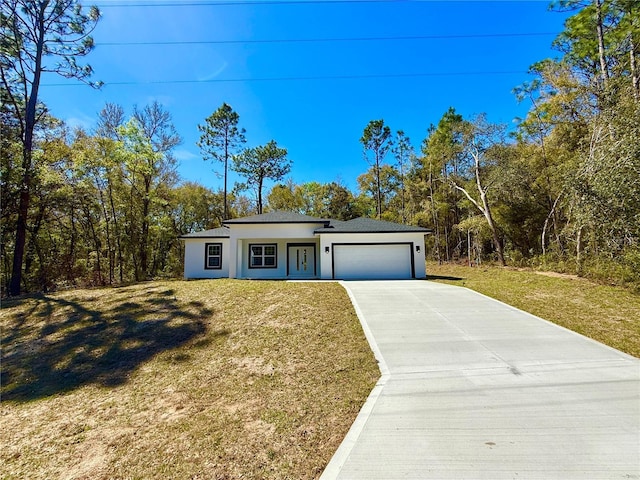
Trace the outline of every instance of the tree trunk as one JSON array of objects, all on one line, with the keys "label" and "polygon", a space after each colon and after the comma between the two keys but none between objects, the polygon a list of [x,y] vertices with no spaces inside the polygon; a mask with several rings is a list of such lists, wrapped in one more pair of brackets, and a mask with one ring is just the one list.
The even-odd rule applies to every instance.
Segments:
[{"label": "tree trunk", "polygon": [[449,240],[449,236],[448,223],[445,223],[444,227],[445,243],[445,257],[447,262],[450,262],[451,258],[450,259],[449,245],[450,241]]},{"label": "tree trunk", "polygon": [[596,11],[596,26],[599,58],[599,60],[603,85],[606,91],[608,86],[609,74],[605,56],[604,33],[603,28],[602,9],[601,0],[594,0],[594,4]]},{"label": "tree trunk", "polygon": [[143,216],[141,228],[141,236],[139,248],[140,266],[140,275],[142,280],[147,278],[148,274],[148,251],[149,223],[149,202],[148,193],[143,200]]},{"label": "tree trunk", "polygon": [[22,268],[26,238],[27,221],[30,199],[33,141],[33,137],[36,120],[36,111],[42,66],[42,58],[44,47],[44,36],[45,32],[44,17],[47,2],[41,2],[36,28],[38,32],[36,46],[34,76],[25,112],[23,139],[23,174],[18,213],[14,254],[12,269],[12,275],[9,290],[9,295],[19,295],[22,281]]},{"label": "tree trunk", "polygon": [[581,276],[582,270],[582,256],[583,244],[582,235],[584,227],[581,226],[578,230],[576,238],[576,273]]},{"label": "tree trunk", "polygon": [[636,47],[633,36],[633,27],[630,36],[630,68],[632,80],[632,85],[633,95],[636,100],[638,100],[640,93],[640,81],[639,77],[637,64],[636,59]]},{"label": "tree trunk", "polygon": [[487,196],[487,191],[482,185],[480,175],[480,153],[474,154],[476,183],[482,203],[483,208],[481,210],[487,221],[492,234],[499,260],[502,266],[506,266],[503,249],[491,211]]},{"label": "tree trunk", "polygon": [[262,214],[262,192],[263,180],[262,178],[258,180],[257,197],[257,206],[258,214]]},{"label": "tree trunk", "polygon": [[[14,251],[11,280],[9,286],[9,295],[16,296],[20,294],[22,279],[22,269],[26,239],[26,222],[28,213],[30,197],[31,179],[30,173],[26,168],[23,176],[20,197],[16,230],[16,237]],[[31,150],[24,153],[31,157]]]},{"label": "tree trunk", "polygon": [[431,164],[430,162],[429,180],[429,184],[431,204],[432,216],[436,233],[436,253],[438,264],[442,264],[441,254],[440,249],[440,235],[439,222],[437,212],[435,205],[433,185],[433,179],[431,169]]},{"label": "tree trunk", "polygon": [[[109,277],[108,284],[112,286],[114,279],[114,271],[115,273],[114,262],[115,258],[110,229],[110,221],[108,213],[104,196],[103,185],[103,184],[98,186],[100,200],[100,204],[105,223],[105,229],[107,248],[108,253],[107,258],[109,266]],[[97,185],[99,180],[96,178]]]},{"label": "tree trunk", "polygon": [[486,196],[486,192],[482,191],[481,194],[481,199],[483,203],[484,209],[483,213],[487,221],[492,234],[498,256],[498,260],[502,266],[506,266],[506,263],[504,255],[503,249],[491,211]]},{"label": "tree trunk", "polygon": [[225,142],[224,149],[225,147],[224,156],[225,154],[224,161],[224,192],[223,203],[224,201],[223,210],[223,220],[229,220],[227,195],[228,195],[227,187],[228,177],[228,159],[229,155],[228,150],[228,139],[225,135]]},{"label": "tree trunk", "polygon": [[377,211],[377,217],[379,221],[381,218],[381,194],[380,175],[379,154],[380,153],[376,152],[376,165],[375,169],[376,185],[376,189]]},{"label": "tree trunk", "polygon": [[541,238],[541,244],[542,252],[543,256],[546,255],[546,234],[548,227],[549,222],[553,217],[555,220],[555,214],[557,205],[559,201],[563,194],[563,192],[561,192],[554,202],[549,213],[546,218],[543,227]]},{"label": "tree trunk", "polygon": [[488,199],[486,190],[482,185],[480,174],[480,158],[481,154],[478,150],[472,153],[475,164],[475,170],[476,184],[481,200],[481,204],[469,194],[465,188],[461,187],[455,183],[452,183],[453,187],[463,193],[471,203],[473,203],[484,216],[491,231],[493,240],[495,244],[496,252],[499,260],[502,266],[506,266],[506,263],[502,246],[495,223],[493,219]]},{"label": "tree trunk", "polygon": [[114,234],[116,241],[117,250],[118,254],[119,278],[119,283],[122,284],[123,282],[123,253],[120,235],[120,229],[117,217],[113,195],[113,188],[110,177],[107,177],[108,187],[109,201],[111,210],[111,214],[113,219],[114,225]]}]

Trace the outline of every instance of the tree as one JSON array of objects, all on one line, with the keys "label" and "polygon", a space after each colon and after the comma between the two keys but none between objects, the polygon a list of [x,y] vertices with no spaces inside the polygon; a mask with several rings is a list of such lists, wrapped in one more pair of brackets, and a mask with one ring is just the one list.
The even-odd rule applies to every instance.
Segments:
[{"label": "tree", "polygon": [[228,219],[228,207],[227,194],[228,164],[232,156],[245,141],[245,129],[238,129],[239,115],[227,104],[223,102],[222,106],[206,119],[205,125],[198,125],[198,129],[202,134],[197,144],[200,148],[205,158],[224,163],[224,219]]},{"label": "tree", "polygon": [[[1,43],[0,75],[8,103],[18,121],[22,146],[22,177],[20,183],[20,198],[17,218],[12,275],[9,287],[9,294],[16,295],[20,293],[30,197],[33,168],[34,132],[37,124],[42,120],[45,110],[38,100],[41,77],[44,72],[54,72],[66,78],[75,78],[87,83],[92,71],[91,66],[78,64],[77,59],[86,55],[93,49],[93,41],[90,35],[100,16],[99,10],[92,6],[86,14],[77,0],[3,0],[0,18],[3,28]],[[56,58],[58,62],[46,63],[50,58]]]},{"label": "tree", "polygon": [[283,148],[278,147],[276,142],[272,140],[264,146],[246,149],[239,155],[233,157],[233,170],[246,177],[246,183],[241,185],[241,188],[252,188],[256,190],[257,209],[257,213],[261,214],[263,210],[262,194],[265,180],[269,179],[275,181],[281,180],[291,170],[291,162],[287,157],[287,150]]},{"label": "tree", "polygon": [[[136,172],[142,180],[142,189],[136,187],[142,202],[141,222],[141,232],[139,244],[140,278],[146,278],[149,274],[148,256],[152,201],[159,199],[158,194],[164,189],[163,196],[167,197],[166,187],[172,186],[177,182],[176,161],[171,152],[173,148],[181,143],[181,138],[178,134],[172,122],[170,113],[164,109],[158,102],[155,101],[142,110],[134,109],[134,118],[141,132],[136,132],[133,124],[126,131],[129,135],[127,139],[129,147],[132,147],[136,158],[140,163],[136,164]],[[150,145],[150,152],[147,148],[146,144]]]},{"label": "tree", "polygon": [[125,261],[124,257],[122,227],[116,204],[117,190],[122,188],[123,170],[116,153],[120,147],[119,140],[120,136],[119,129],[125,122],[124,110],[120,105],[107,103],[103,109],[99,112],[96,133],[96,140],[99,150],[99,154],[95,160],[95,166],[90,170],[96,181],[101,202],[102,203],[110,262],[110,276],[114,276],[116,260],[116,251],[120,283],[124,282],[124,273]]},{"label": "tree", "polygon": [[393,216],[393,212],[389,211],[390,202],[396,195],[398,184],[398,172],[392,165],[382,165],[377,172],[374,165],[366,172],[358,176],[357,180],[361,194],[376,196],[376,200],[377,204],[376,209],[378,219],[382,218],[378,215],[381,210],[385,212],[383,216],[386,220],[393,221],[399,220]]},{"label": "tree", "polygon": [[396,134],[396,142],[392,149],[393,153],[395,157],[399,175],[398,174],[398,179],[400,191],[401,205],[401,215],[402,223],[406,223],[407,219],[406,212],[406,198],[405,179],[407,172],[407,168],[409,164],[411,157],[414,153],[409,139],[402,130],[398,130]]},{"label": "tree", "polygon": [[325,205],[327,190],[326,185],[313,181],[303,183],[297,186],[295,190],[302,203],[301,213],[312,216],[321,217],[325,215]]},{"label": "tree", "polygon": [[[363,154],[365,158],[372,167],[374,177],[376,184],[375,194],[376,198],[377,218],[380,219],[382,214],[381,178],[380,177],[382,164],[387,153],[392,146],[392,137],[390,128],[384,124],[384,119],[372,120],[365,128],[362,137],[359,139],[363,146]],[[373,159],[369,160],[368,152],[371,152]]]},{"label": "tree", "polygon": [[326,209],[324,216],[334,219],[346,221],[359,217],[362,214],[356,209],[355,200],[353,194],[345,187],[336,182],[332,182],[326,185]]},{"label": "tree", "polygon": [[457,190],[450,188],[450,177],[459,175],[462,169],[461,165],[463,161],[462,132],[461,126],[463,122],[462,116],[457,113],[451,106],[444,114],[436,126],[432,125],[429,129],[427,138],[423,142],[422,147],[421,176],[424,182],[424,188],[429,206],[431,220],[435,233],[434,242],[436,258],[439,263],[443,258],[449,261],[457,249],[462,248],[463,239],[458,235],[457,241],[454,237],[454,226],[460,223],[462,219],[460,203],[460,196]]},{"label": "tree", "polygon": [[487,180],[485,171],[501,152],[501,148],[504,147],[504,126],[489,124],[484,116],[479,116],[472,122],[464,122],[460,125],[463,135],[463,154],[469,162],[469,167],[472,172],[473,178],[479,199],[474,198],[469,189],[455,176],[450,176],[449,180],[454,188],[462,193],[484,216],[490,229],[499,260],[502,265],[506,266],[502,243],[499,236],[497,226],[493,216],[491,205],[488,194],[493,182]]},{"label": "tree", "polygon": [[283,211],[300,212],[304,209],[303,200],[300,194],[300,190],[299,186],[296,186],[290,178],[285,184],[278,184],[273,187],[268,195],[267,199],[269,206],[272,211]]}]

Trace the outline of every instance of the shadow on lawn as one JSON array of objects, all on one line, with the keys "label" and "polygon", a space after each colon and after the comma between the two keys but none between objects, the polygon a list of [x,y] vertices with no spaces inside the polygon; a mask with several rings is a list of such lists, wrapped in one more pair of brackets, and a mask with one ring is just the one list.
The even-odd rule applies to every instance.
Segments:
[{"label": "shadow on lawn", "polygon": [[128,376],[144,362],[159,353],[182,346],[192,341],[199,344],[207,329],[202,319],[213,313],[200,302],[178,305],[173,290],[145,291],[127,289],[115,294],[110,304],[97,310],[91,309],[91,301],[78,302],[44,295],[18,301],[2,308],[20,307],[21,302],[35,301],[36,306],[21,310],[11,316],[11,325],[2,332],[2,359],[1,372],[2,398],[6,401],[28,401],[72,390],[86,384],[94,383],[107,387],[113,387],[126,383]]},{"label": "shadow on lawn", "polygon": [[437,280],[456,281],[460,281],[465,280],[465,278],[459,277],[450,276],[432,275],[427,275],[426,279],[429,280]]}]

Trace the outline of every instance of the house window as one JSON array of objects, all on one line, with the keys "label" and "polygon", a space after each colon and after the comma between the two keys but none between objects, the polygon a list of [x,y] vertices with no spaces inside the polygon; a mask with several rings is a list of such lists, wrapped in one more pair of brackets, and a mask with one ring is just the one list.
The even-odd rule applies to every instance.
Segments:
[{"label": "house window", "polygon": [[249,244],[249,268],[277,268],[277,249],[276,244]]},{"label": "house window", "polygon": [[205,269],[222,269],[222,243],[205,243]]}]

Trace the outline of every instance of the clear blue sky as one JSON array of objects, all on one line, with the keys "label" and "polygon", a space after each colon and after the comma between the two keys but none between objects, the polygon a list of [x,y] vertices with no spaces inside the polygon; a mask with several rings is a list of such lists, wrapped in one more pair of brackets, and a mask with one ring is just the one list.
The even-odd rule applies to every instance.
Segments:
[{"label": "clear blue sky", "polygon": [[203,161],[196,143],[200,135],[196,127],[225,101],[240,114],[240,125],[246,129],[247,146],[262,145],[272,139],[288,150],[293,166],[290,176],[296,183],[311,181],[328,182],[336,180],[355,190],[357,176],[367,170],[359,139],[368,121],[383,118],[393,131],[403,129],[418,152],[430,124],[435,124],[450,106],[466,117],[485,111],[490,121],[514,125],[514,118],[526,114],[529,104],[518,104],[511,89],[529,79],[526,73],[531,64],[556,54],[550,44],[560,30],[567,15],[549,11],[547,1],[329,1],[325,2],[177,0],[94,0],[104,14],[93,36],[97,47],[86,59],[96,71],[93,78],[106,83],[99,92],[72,80],[46,77],[40,96],[54,115],[74,125],[93,129],[97,114],[106,102],[119,103],[129,115],[136,103],[140,108],[157,99],[170,112],[184,143],[175,152],[183,180],[195,180],[217,190],[223,182],[212,173],[213,165]]}]

